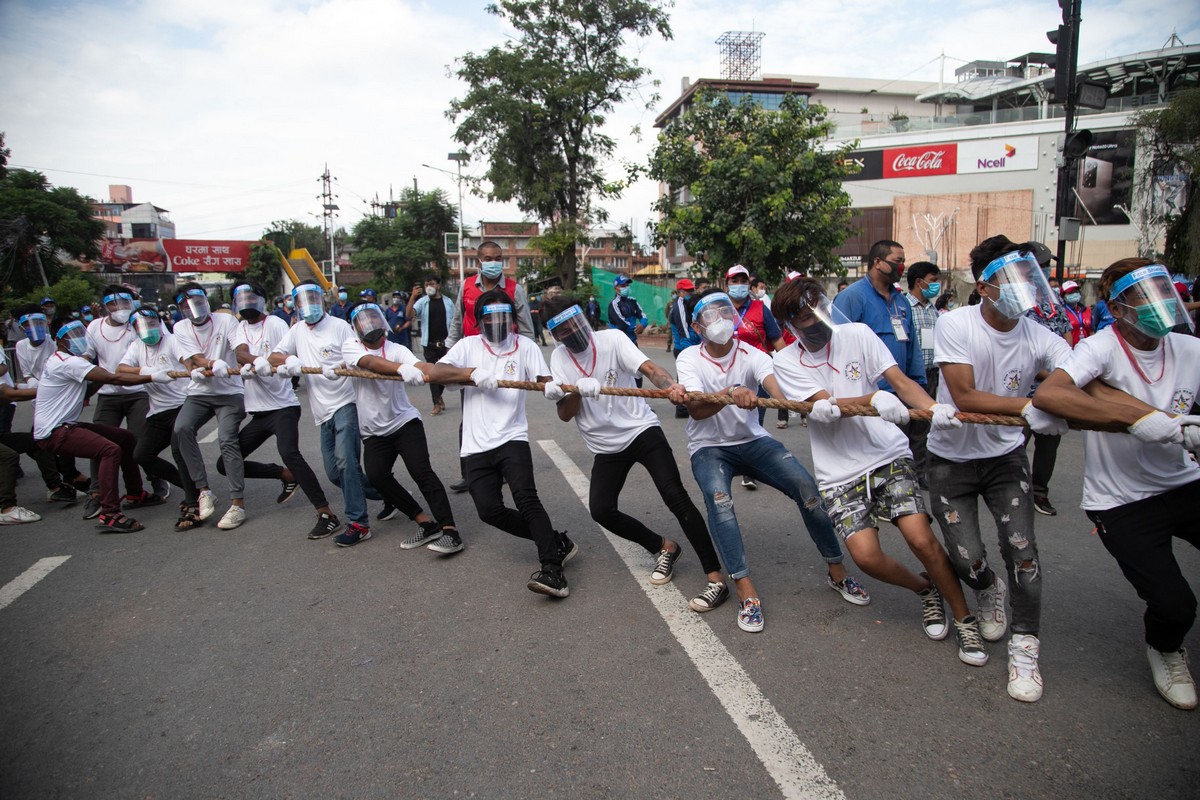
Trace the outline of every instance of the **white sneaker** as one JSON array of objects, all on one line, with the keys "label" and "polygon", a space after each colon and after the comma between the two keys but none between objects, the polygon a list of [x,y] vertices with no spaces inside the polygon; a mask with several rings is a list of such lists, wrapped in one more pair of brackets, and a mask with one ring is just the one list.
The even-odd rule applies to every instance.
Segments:
[{"label": "white sneaker", "polygon": [[1009,642],[1008,679],[1007,692],[1014,699],[1024,702],[1035,702],[1041,698],[1043,691],[1043,682],[1038,666],[1040,643],[1036,636],[1014,634]]},{"label": "white sneaker", "polygon": [[217,524],[217,527],[222,530],[231,530],[237,528],[245,522],[246,518],[246,513],[243,507],[234,505],[230,507]]},{"label": "white sneaker", "polygon": [[209,519],[215,512],[215,496],[211,490],[205,490],[200,493],[198,502],[199,508],[198,518],[203,521]]},{"label": "white sneaker", "polygon": [[1195,684],[1189,670],[1186,651],[1182,650],[1175,652],[1165,653],[1148,646],[1147,654],[1156,688],[1162,697],[1178,709],[1191,710],[1197,708],[1197,696]]},{"label": "white sneaker", "polygon": [[0,513],[0,525],[13,525],[36,522],[43,518],[38,514],[19,506],[14,506],[7,511]]},{"label": "white sneaker", "polygon": [[979,622],[981,634],[986,641],[993,642],[998,641],[1005,635],[1007,628],[1007,619],[1005,609],[1005,604],[1007,596],[1007,586],[997,573],[993,587],[975,592],[978,606],[977,618]]},{"label": "white sneaker", "polygon": [[758,489],[757,483],[753,480],[743,476],[742,484],[741,482],[742,487],[748,490],[752,491]]}]

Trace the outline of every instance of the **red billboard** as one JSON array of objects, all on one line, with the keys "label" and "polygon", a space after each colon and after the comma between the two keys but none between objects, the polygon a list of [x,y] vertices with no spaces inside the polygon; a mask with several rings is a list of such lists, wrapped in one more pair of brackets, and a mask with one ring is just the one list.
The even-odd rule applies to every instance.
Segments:
[{"label": "red billboard", "polygon": [[244,272],[249,262],[250,247],[257,242],[227,240],[136,239],[104,239],[99,242],[101,257],[97,262],[81,262],[77,265],[84,271],[114,273],[181,273]]},{"label": "red billboard", "polygon": [[891,148],[883,150],[883,179],[957,174],[957,143],[944,144],[911,146],[900,148]]}]

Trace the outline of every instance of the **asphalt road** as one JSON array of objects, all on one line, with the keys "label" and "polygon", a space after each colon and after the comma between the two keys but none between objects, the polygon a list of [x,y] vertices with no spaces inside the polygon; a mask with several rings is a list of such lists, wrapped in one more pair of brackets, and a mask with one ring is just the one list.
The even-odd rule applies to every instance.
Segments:
[{"label": "asphalt road", "polygon": [[[698,563],[686,545],[673,585],[649,586],[650,555],[612,542],[591,519],[578,493],[592,461],[572,425],[559,422],[544,398],[528,399],[538,487],[556,528],[567,529],[583,551],[568,567],[572,596],[560,602],[528,592],[524,583],[537,566],[534,546],[479,524],[467,495],[451,495],[467,550],[450,558],[398,548],[412,522],[373,522],[374,539],[350,549],[304,538],[313,517],[302,496],[276,507],[276,482],[249,482],[247,524],[235,531],[173,532],[174,504],[136,512],[148,530],[133,535],[99,535],[77,508],[49,507],[31,462],[18,488],[22,503],[46,516],[40,523],[0,530],[0,586],[16,579],[45,557],[70,557],[0,611],[0,798],[506,798],[551,797],[1142,798],[1197,797],[1200,715],[1169,707],[1153,689],[1142,643],[1141,606],[1079,511],[1083,446],[1075,434],[1063,441],[1052,491],[1060,516],[1036,519],[1045,584],[1041,665],[1047,691],[1039,704],[1021,704],[1007,697],[1004,645],[990,645],[991,661],[981,669],[959,663],[952,641],[929,642],[920,631],[919,603],[910,593],[863,578],[874,599],[865,609],[849,605],[823,585],[823,566],[792,504],[771,489],[735,490],[735,501],[765,613],[766,631],[755,636],[737,630],[733,601],[703,617],[686,610],[685,600],[704,585]],[[448,414],[425,418],[435,465],[447,484],[457,478],[458,395],[448,391]],[[621,506],[673,538],[682,538],[644,473],[632,473]],[[662,423],[690,487],[682,423],[660,402]],[[810,465],[806,429],[775,430],[771,413],[767,427]],[[304,396],[303,448],[320,474],[317,437]],[[916,567],[894,528],[886,527],[884,548]],[[1200,576],[1199,554],[1180,547],[1185,575]],[[657,348],[647,354],[669,367],[671,357]],[[28,408],[21,408],[15,425],[28,427]],[[425,412],[428,392],[413,392]],[[257,457],[275,459],[271,443]]]}]

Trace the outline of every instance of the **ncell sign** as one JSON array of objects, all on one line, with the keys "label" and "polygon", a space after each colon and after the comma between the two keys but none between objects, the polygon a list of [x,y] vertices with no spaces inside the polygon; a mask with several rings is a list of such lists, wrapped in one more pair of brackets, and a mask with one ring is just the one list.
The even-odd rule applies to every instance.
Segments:
[{"label": "ncell sign", "polygon": [[1038,167],[1038,136],[968,141],[958,143],[958,174],[969,174],[987,172],[1002,172],[1032,170]]}]

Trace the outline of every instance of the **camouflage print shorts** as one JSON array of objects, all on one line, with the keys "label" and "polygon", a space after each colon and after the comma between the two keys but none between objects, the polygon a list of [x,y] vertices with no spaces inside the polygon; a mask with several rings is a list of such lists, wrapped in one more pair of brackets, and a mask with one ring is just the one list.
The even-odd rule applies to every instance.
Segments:
[{"label": "camouflage print shorts", "polygon": [[926,513],[925,500],[920,490],[913,459],[902,458],[881,467],[858,479],[820,492],[837,533],[843,541],[859,530],[879,527],[879,520],[892,520],[903,516]]}]

